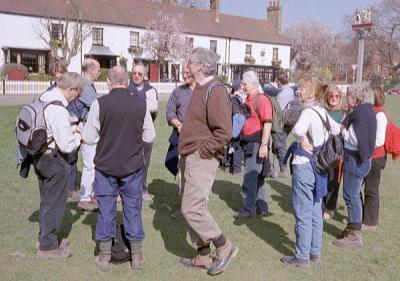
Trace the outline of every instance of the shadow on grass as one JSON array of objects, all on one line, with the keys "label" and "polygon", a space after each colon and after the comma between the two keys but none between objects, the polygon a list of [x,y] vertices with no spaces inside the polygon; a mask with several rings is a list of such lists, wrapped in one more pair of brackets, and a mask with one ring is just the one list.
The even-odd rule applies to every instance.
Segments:
[{"label": "shadow on grass", "polygon": [[156,178],[148,187],[149,193],[154,195],[153,201],[150,206],[155,212],[153,220],[153,227],[159,231],[164,242],[165,248],[167,251],[179,257],[188,257],[194,254],[194,249],[187,241],[187,227],[184,220],[174,220],[170,218],[170,214],[180,208],[180,203],[179,188],[177,184],[170,183]]},{"label": "shadow on grass", "polygon": [[[252,232],[283,255],[289,255],[293,253],[294,243],[287,236],[287,234],[282,227],[277,224],[258,216],[253,218],[241,220],[235,220],[234,225],[246,225],[251,232]],[[213,191],[216,194],[234,211],[239,211],[242,206],[241,186],[227,181],[215,181]]]}]

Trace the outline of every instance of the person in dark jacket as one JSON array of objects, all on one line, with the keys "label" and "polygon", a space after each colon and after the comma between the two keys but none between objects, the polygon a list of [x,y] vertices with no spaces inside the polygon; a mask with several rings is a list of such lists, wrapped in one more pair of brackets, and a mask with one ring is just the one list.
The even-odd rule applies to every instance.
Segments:
[{"label": "person in dark jacket", "polygon": [[[141,98],[146,101],[146,108],[150,113],[154,122],[157,114],[158,108],[157,91],[147,82],[149,81],[144,80],[146,72],[146,68],[143,64],[139,63],[133,67],[132,74],[132,79],[128,87],[128,90],[135,95],[139,96]],[[143,187],[143,191],[142,195],[145,202],[151,202],[153,197],[152,195],[148,193],[147,186],[147,176],[150,164],[151,156],[153,145],[153,139],[148,139],[144,135],[144,143],[145,165],[143,169],[144,174]],[[155,130],[153,124],[153,130]]]},{"label": "person in dark jacket", "polygon": [[371,168],[371,157],[374,151],[376,139],[377,122],[376,115],[373,109],[374,98],[374,94],[368,83],[358,83],[348,87],[347,98],[347,104],[349,111],[343,123],[342,132],[345,150],[344,155],[343,180],[343,196],[346,203],[348,214],[348,223],[340,238],[334,242],[335,245],[343,247],[349,246],[352,247],[358,247],[362,246],[362,238],[361,234],[362,222],[362,204],[360,194],[362,185]]},{"label": "person in dark jacket", "polygon": [[142,246],[144,235],[141,213],[142,205],[142,195],[143,167],[144,161],[142,136],[149,128],[148,124],[152,122],[150,115],[146,110],[145,101],[139,97],[131,94],[127,89],[128,75],[124,67],[116,66],[109,70],[107,81],[110,93],[95,100],[92,105],[82,135],[85,142],[89,144],[96,144],[95,167],[95,179],[94,190],[99,206],[99,214],[96,225],[95,238],[99,243],[100,253],[96,258],[96,265],[103,271],[108,271],[110,262],[112,241],[116,234],[117,198],[119,194],[122,200],[124,232],[130,244],[133,271],[142,269],[144,261]]}]

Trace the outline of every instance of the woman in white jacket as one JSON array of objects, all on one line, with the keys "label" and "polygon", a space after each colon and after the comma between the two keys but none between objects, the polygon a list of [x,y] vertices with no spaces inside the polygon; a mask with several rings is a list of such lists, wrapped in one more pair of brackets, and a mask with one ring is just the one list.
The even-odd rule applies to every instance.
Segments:
[{"label": "woman in white jacket", "polygon": [[308,267],[310,261],[316,261],[320,260],[322,242],[323,224],[321,205],[321,199],[327,192],[327,176],[318,173],[315,168],[315,155],[312,153],[321,148],[328,137],[328,133],[321,120],[320,115],[325,121],[328,117],[332,133],[339,134],[340,130],[340,125],[333,120],[319,102],[326,88],[319,80],[313,77],[307,77],[299,81],[299,88],[296,94],[299,100],[304,104],[304,108],[298,121],[292,131],[296,139],[289,149],[294,155],[291,165],[292,171],[292,202],[294,211],[295,223],[294,227],[296,238],[294,256],[285,256],[280,260],[285,264],[291,266]]}]

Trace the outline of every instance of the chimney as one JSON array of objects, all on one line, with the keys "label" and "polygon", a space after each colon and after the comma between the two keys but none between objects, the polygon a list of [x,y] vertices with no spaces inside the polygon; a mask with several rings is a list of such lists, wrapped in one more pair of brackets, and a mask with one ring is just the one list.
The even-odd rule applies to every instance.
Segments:
[{"label": "chimney", "polygon": [[213,15],[214,18],[216,22],[219,22],[219,6],[220,0],[210,0],[210,10]]},{"label": "chimney", "polygon": [[280,34],[282,27],[282,8],[279,0],[275,0],[277,1],[271,1],[270,0],[269,5],[267,8],[267,19],[271,21],[271,22],[277,29]]}]

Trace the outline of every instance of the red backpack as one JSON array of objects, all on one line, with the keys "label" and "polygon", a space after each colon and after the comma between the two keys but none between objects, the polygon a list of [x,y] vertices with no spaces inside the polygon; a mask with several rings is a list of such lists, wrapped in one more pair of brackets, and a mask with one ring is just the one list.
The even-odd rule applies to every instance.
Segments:
[{"label": "red backpack", "polygon": [[396,160],[400,159],[400,128],[394,125],[394,123],[388,120],[388,123],[386,129],[385,144],[384,144],[386,152],[387,153],[392,155],[392,160]]}]

